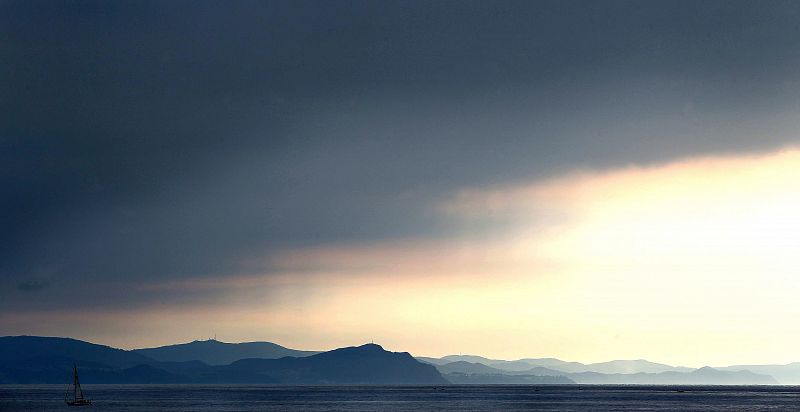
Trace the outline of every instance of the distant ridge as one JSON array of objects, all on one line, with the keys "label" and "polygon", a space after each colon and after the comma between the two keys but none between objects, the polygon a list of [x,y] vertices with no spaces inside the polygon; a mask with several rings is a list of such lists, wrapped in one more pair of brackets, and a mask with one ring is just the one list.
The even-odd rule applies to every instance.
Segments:
[{"label": "distant ridge", "polygon": [[[749,367],[736,367],[716,368],[706,367],[695,369],[667,365],[641,360],[619,360],[589,364],[562,361],[554,358],[530,358],[515,360],[499,360],[471,355],[451,355],[440,358],[421,357],[420,360],[435,366],[445,378],[454,383],[477,383],[481,384],[502,383],[549,383],[544,381],[536,382],[535,377],[548,378],[561,377],[580,384],[683,384],[694,385],[699,384],[722,385],[775,385],[800,380],[800,363],[784,365],[757,365]],[[779,373],[783,379],[777,379],[765,371],[773,371]]]},{"label": "distant ridge", "polygon": [[[390,352],[375,344],[344,348],[302,357],[282,357],[278,359],[251,358],[238,360],[228,365],[211,366],[199,360],[162,362],[148,357],[136,351],[128,351],[68,338],[15,336],[0,338],[0,384],[65,384],[71,375],[73,363],[78,366],[82,383],[196,383],[227,384],[232,383],[312,385],[325,384],[343,385],[354,384],[444,384],[448,383],[433,366],[418,361],[406,352]],[[220,342],[214,344],[227,345]]]},{"label": "distant ridge", "polygon": [[444,374],[451,373],[478,374],[499,374],[504,372],[502,370],[479,363],[468,362],[466,361],[455,361],[457,362],[446,363],[436,366],[439,371]]},{"label": "distant ridge", "polygon": [[[47,383],[64,384],[71,375],[72,364],[77,364],[83,383],[247,383],[309,385],[326,384],[437,384],[455,383],[464,384],[613,384],[768,385],[800,382],[800,363],[781,365],[754,365],[691,369],[674,367],[642,360],[611,361],[587,365],[550,358],[507,361],[474,356],[451,356],[443,358],[415,358],[406,352],[388,352],[375,343],[317,353],[293,350],[267,342],[232,344],[212,340],[130,351],[69,338],[30,336],[0,336],[0,384],[34,384]],[[254,353],[258,356],[279,356],[289,353],[299,353],[305,356],[284,356],[272,359],[263,357],[238,359],[228,364],[209,365],[198,357],[217,362],[236,357]],[[606,373],[595,371],[570,372],[559,369],[593,368],[608,371],[623,371],[632,373]],[[152,350],[160,359],[144,355]],[[636,372],[643,369],[656,372]]]},{"label": "distant ridge", "polygon": [[800,385],[800,361],[787,364],[779,365],[736,365],[716,368],[716,369],[730,371],[749,371],[761,374],[766,374],[772,376],[782,384],[795,385]]},{"label": "distant ridge", "polygon": [[463,361],[475,363],[479,363],[509,372],[523,372],[535,367],[540,367],[552,369],[567,373],[594,372],[608,374],[620,373],[624,374],[639,373],[657,373],[669,371],[684,372],[692,371],[692,368],[670,366],[641,359],[635,360],[617,360],[588,364],[564,361],[554,358],[527,358],[516,360],[500,360],[471,355],[448,355],[439,359],[433,358],[421,358],[421,360],[434,364],[443,364],[456,361]]},{"label": "distant ridge", "polygon": [[463,361],[456,361],[434,366],[441,372],[445,378],[452,383],[461,384],[574,384],[575,382],[558,371],[552,371],[552,373],[533,373],[535,369],[538,372],[551,372],[545,368],[533,368],[529,373],[519,372],[508,372],[479,363]]},{"label": "distant ridge", "polygon": [[616,360],[585,365],[586,371],[591,371],[610,374],[653,373],[658,373],[671,371],[676,372],[689,372],[694,369],[683,367],[677,367],[664,364],[656,363],[641,359],[636,360]]},{"label": "distant ridge", "polygon": [[771,376],[755,373],[748,371],[723,371],[708,367],[704,367],[688,372],[682,372],[670,371],[655,373],[613,374],[605,374],[594,372],[588,372],[568,374],[570,378],[579,383],[596,384],[642,384],[671,385],[676,384],[699,385],[774,385],[780,383]]},{"label": "distant ridge", "polygon": [[198,360],[210,365],[226,365],[241,359],[252,358],[275,359],[287,356],[298,357],[310,356],[319,353],[315,351],[306,351],[290,349],[271,342],[224,343],[213,339],[203,341],[195,341],[187,343],[150,348],[135,349],[134,352],[162,362],[182,362]]}]

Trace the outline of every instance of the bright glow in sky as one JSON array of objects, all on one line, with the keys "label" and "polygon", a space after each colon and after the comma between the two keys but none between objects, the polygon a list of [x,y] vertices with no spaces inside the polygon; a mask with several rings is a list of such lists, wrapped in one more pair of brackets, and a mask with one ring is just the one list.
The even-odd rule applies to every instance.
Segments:
[{"label": "bright glow in sky", "polygon": [[389,346],[436,355],[460,352],[502,357],[549,356],[588,361],[638,357],[691,366],[742,361],[778,362],[795,360],[800,327],[785,322],[799,316],[800,226],[800,151],[792,150],[764,155],[698,158],[645,168],[629,168],[598,173],[578,173],[528,185],[467,190],[446,202],[442,210],[469,225],[488,217],[502,216],[513,221],[502,234],[416,243],[412,242],[300,251],[282,256],[287,267],[327,268],[333,273],[349,272],[352,282],[329,284],[324,279],[314,283],[324,289],[310,304],[319,308],[313,315],[286,315],[312,329],[363,340],[357,333],[368,329]]},{"label": "bright glow in sky", "polygon": [[[417,355],[476,354],[500,358],[551,357],[588,362],[624,358],[638,358],[689,366],[796,361],[800,329],[800,308],[800,149],[760,155],[694,158],[661,165],[572,174],[516,186],[467,189],[444,200],[436,212],[469,228],[500,217],[504,224],[489,234],[420,241],[412,240],[287,251],[266,259],[284,275],[250,275],[231,279],[142,286],[148,288],[226,291],[214,303],[203,302],[202,310],[183,307],[130,315],[141,323],[129,329],[144,337],[151,328],[163,341],[142,341],[106,326],[94,340],[126,347],[180,341],[193,332],[201,339],[215,332],[225,341],[270,340],[295,348],[320,349],[315,342],[328,342],[331,347],[363,343],[372,339],[390,349],[408,351]],[[182,330],[163,333],[178,321]],[[98,315],[119,318],[119,314]]]}]

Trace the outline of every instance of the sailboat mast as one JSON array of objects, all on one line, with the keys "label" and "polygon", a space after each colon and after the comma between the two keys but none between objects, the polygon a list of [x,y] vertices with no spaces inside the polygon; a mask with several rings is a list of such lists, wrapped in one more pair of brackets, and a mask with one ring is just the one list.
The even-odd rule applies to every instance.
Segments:
[{"label": "sailboat mast", "polygon": [[74,399],[78,400],[80,399],[84,399],[84,398],[81,387],[80,386],[79,377],[78,377],[76,365],[74,363],[73,367],[74,375]]}]

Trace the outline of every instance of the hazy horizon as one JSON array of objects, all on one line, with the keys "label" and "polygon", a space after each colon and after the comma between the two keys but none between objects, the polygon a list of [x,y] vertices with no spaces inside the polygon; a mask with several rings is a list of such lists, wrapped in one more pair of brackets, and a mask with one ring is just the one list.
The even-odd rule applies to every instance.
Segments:
[{"label": "hazy horizon", "polygon": [[[718,368],[732,366],[761,365],[783,365],[800,362],[794,361],[780,363],[758,362],[742,362],[726,364],[701,364],[697,365],[673,364],[655,359],[633,358],[620,358],[593,360],[566,359],[554,356],[526,356],[507,358],[495,357],[480,353],[463,353],[449,352],[442,354],[432,355],[413,353],[403,349],[388,347],[380,342],[368,341],[329,347],[317,348],[295,347],[271,340],[260,340],[228,341],[215,337],[208,337],[182,341],[170,342],[149,346],[117,346],[102,342],[84,340],[89,343],[109,346],[113,348],[127,350],[125,351],[155,348],[177,345],[182,345],[200,342],[208,342],[213,341],[224,344],[271,343],[293,350],[316,352],[322,352],[349,347],[357,347],[371,344],[380,346],[384,349],[391,352],[408,352],[416,358],[428,358],[441,359],[451,356],[471,356],[480,357],[495,361],[514,361],[528,359],[553,359],[566,362],[575,362],[589,365],[608,362],[623,361],[646,361],[678,368],[683,367],[694,369],[705,367]],[[69,336],[45,336],[43,337],[64,338],[83,340]],[[23,335],[8,335],[11,336],[38,336],[36,335]]]},{"label": "hazy horizon", "polygon": [[392,350],[433,357],[462,353],[501,359],[550,357],[586,363],[638,358],[681,367],[799,362],[800,230],[800,3],[787,1],[381,1],[118,1],[36,2],[5,0],[0,7],[0,152],[0,335],[59,335],[125,348],[157,346],[215,336],[225,341],[270,341],[295,349],[324,350],[373,340]]}]

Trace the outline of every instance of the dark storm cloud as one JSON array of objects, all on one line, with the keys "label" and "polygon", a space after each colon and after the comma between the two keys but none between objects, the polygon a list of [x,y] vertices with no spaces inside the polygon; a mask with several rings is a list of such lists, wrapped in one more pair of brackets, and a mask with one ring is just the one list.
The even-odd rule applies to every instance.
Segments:
[{"label": "dark storm cloud", "polygon": [[[6,305],[60,305],[77,283],[109,284],[103,302],[142,301],[118,285],[195,276],[220,276],[241,272],[241,260],[284,248],[333,242],[446,235],[455,229],[430,211],[431,202],[459,188],[532,179],[576,168],[601,168],[663,161],[693,154],[770,150],[796,141],[800,52],[799,5],[791,2],[214,2],[0,2],[0,227],[0,283]],[[49,285],[38,302],[19,292],[30,278]]]}]

